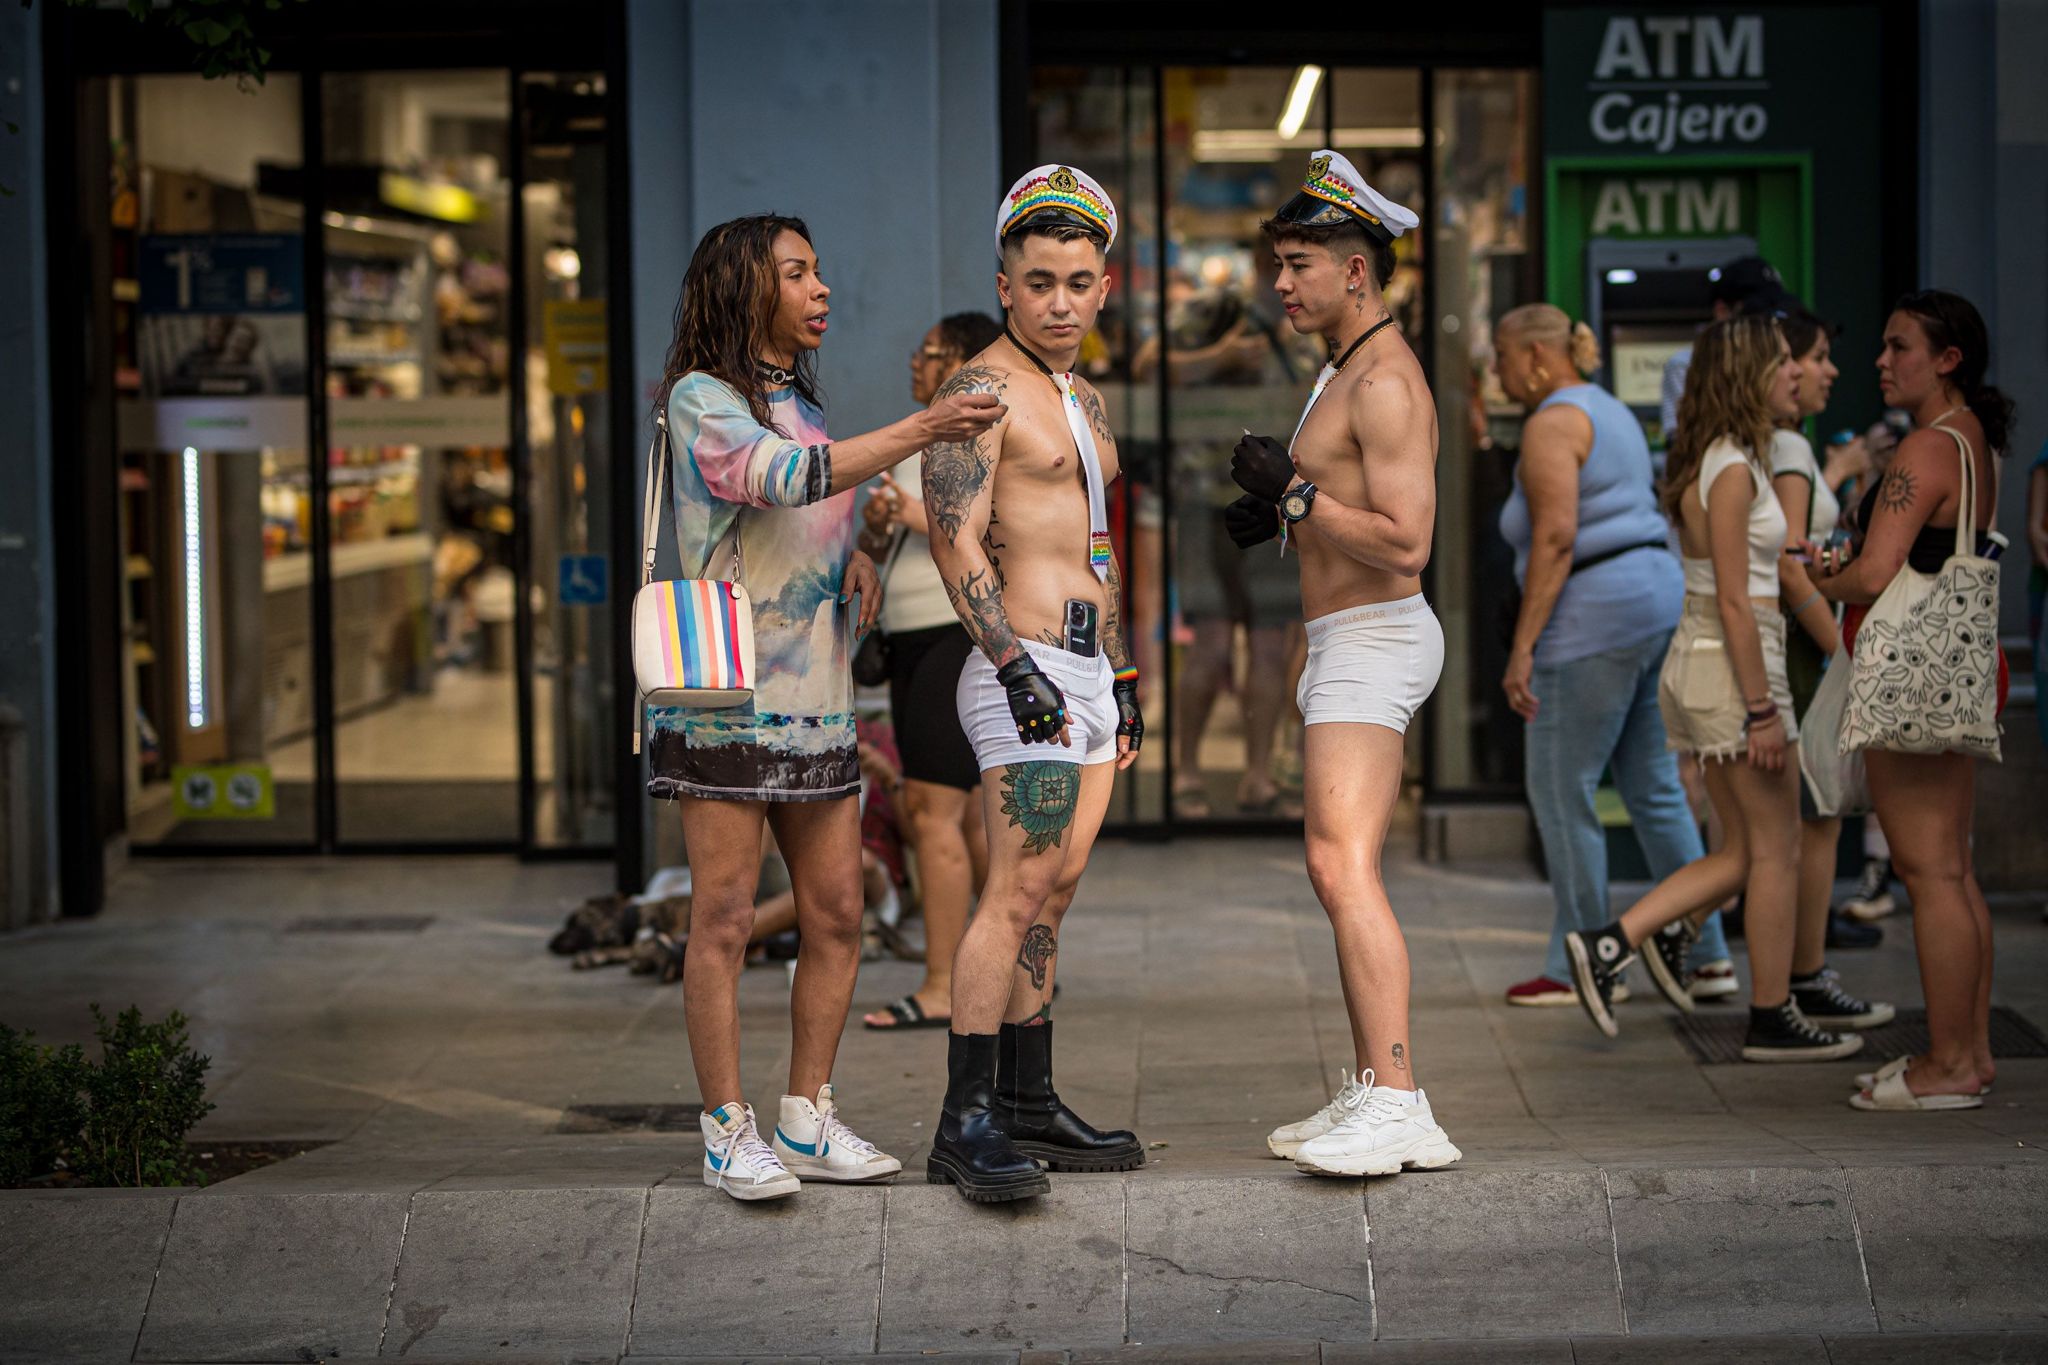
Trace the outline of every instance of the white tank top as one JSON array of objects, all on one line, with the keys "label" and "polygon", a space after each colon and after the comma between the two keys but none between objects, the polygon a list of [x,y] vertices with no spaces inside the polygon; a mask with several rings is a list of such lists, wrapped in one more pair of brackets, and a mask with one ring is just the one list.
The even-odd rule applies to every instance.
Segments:
[{"label": "white tank top", "polygon": [[[1769,480],[1734,442],[1724,437],[1711,444],[1704,454],[1696,486],[1703,511],[1708,505],[1708,492],[1718,477],[1732,466],[1741,466],[1751,477],[1754,492],[1748,513],[1748,597],[1775,600],[1780,594],[1778,560],[1787,539],[1787,520]],[[1714,596],[1717,588],[1712,557],[1681,556],[1687,593],[1705,596]]]}]

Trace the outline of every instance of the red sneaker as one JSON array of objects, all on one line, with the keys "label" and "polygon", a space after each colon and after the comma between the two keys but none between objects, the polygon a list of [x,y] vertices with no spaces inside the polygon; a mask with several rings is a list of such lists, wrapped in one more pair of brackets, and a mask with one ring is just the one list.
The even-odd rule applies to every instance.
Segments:
[{"label": "red sneaker", "polygon": [[1545,1007],[1574,1005],[1577,1001],[1577,995],[1572,985],[1543,976],[1510,986],[1506,994],[1506,1003],[1515,1006]]}]

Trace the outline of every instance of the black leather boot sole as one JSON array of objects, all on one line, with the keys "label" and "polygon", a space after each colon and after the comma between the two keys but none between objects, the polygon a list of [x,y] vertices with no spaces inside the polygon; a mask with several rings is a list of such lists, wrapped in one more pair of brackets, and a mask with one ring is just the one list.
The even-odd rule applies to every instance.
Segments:
[{"label": "black leather boot sole", "polygon": [[1098,1173],[1128,1171],[1140,1168],[1145,1164],[1142,1144],[1136,1141],[1100,1150],[1081,1151],[1058,1144],[1013,1138],[1013,1143],[1019,1151],[1045,1164],[1050,1171],[1061,1173]]},{"label": "black leather boot sole", "polygon": [[1042,1170],[998,1178],[977,1176],[936,1149],[928,1154],[926,1175],[928,1183],[955,1186],[965,1199],[979,1203],[1002,1203],[1050,1194],[1051,1184]]}]

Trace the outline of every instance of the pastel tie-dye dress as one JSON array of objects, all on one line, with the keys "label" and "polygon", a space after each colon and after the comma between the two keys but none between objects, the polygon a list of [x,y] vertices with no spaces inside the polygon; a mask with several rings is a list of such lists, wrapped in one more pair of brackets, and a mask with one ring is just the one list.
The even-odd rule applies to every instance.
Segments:
[{"label": "pastel tie-dye dress", "polygon": [[741,536],[742,579],[752,603],[757,681],[751,704],[728,708],[647,708],[650,795],[781,802],[831,799],[856,794],[859,785],[850,668],[851,605],[838,602],[844,567],[853,547],[854,497],[851,490],[830,497],[830,449],[821,410],[789,386],[768,393],[771,427],[760,425],[737,390],[707,374],[691,373],[675,383],[668,404],[676,525],[683,577],[730,577],[734,534]]}]

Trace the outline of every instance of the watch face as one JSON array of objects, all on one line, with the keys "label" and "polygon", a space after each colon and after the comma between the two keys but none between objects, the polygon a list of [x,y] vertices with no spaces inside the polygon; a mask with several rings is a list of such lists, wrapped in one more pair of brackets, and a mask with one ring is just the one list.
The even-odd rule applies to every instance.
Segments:
[{"label": "watch face", "polygon": [[1308,502],[1305,496],[1299,493],[1290,493],[1284,500],[1283,509],[1286,516],[1290,521],[1296,521],[1305,516],[1308,510]]}]

